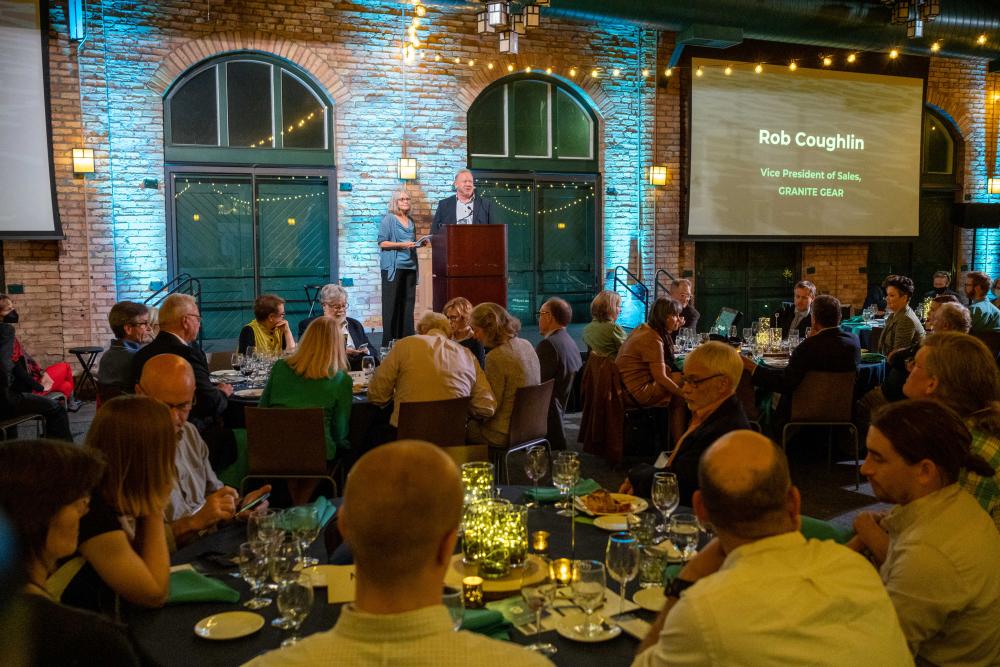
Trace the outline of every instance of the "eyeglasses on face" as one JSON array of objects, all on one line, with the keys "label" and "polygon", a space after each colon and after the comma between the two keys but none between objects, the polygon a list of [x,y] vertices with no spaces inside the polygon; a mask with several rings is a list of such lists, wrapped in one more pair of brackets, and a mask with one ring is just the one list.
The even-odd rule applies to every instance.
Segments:
[{"label": "eyeglasses on face", "polygon": [[537,317],[541,317],[543,315],[548,315],[550,314],[549,311],[539,310],[536,314]]},{"label": "eyeglasses on face", "polygon": [[130,326],[142,328],[149,328],[151,325],[149,320],[144,320],[146,321],[130,322],[127,324]]},{"label": "eyeglasses on face", "polygon": [[680,382],[680,386],[690,385],[695,388],[699,387],[702,384],[710,380],[725,376],[721,373],[717,373],[703,378],[697,378],[686,375],[683,376]]}]

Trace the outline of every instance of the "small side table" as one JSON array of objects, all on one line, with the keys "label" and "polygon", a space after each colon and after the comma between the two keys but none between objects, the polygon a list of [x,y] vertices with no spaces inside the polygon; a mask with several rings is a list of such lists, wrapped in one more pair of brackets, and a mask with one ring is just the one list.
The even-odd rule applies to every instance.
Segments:
[{"label": "small side table", "polygon": [[[98,394],[98,386],[97,381],[92,372],[97,356],[103,351],[104,347],[94,346],[79,347],[71,348],[67,351],[76,355],[81,365],[83,370],[80,383],[74,392],[83,388],[89,382],[93,388],[95,396]],[[77,399],[74,395],[73,400]]]}]

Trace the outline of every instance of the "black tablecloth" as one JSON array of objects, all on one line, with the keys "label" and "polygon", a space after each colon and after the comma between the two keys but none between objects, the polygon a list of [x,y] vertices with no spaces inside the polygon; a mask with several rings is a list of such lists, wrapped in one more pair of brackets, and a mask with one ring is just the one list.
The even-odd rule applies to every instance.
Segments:
[{"label": "black tablecloth", "polygon": [[[197,665],[237,665],[278,646],[288,633],[269,625],[278,614],[275,603],[259,611],[266,618],[266,624],[260,631],[248,637],[227,641],[204,640],[194,634],[193,627],[201,619],[212,614],[243,609],[242,602],[249,599],[249,588],[239,579],[230,577],[227,571],[199,557],[212,552],[234,555],[245,538],[245,526],[236,524],[176,552],[172,560],[174,564],[191,562],[200,572],[217,577],[241,592],[241,603],[190,603],[154,610],[131,608],[126,610],[126,619],[139,649],[150,664],[190,667]],[[558,647],[558,652],[552,659],[558,665],[600,665],[604,667],[631,664],[638,642],[625,634],[607,642],[592,644],[577,643],[563,638],[553,630],[540,635]],[[554,558],[570,556],[570,518],[557,515],[552,504],[529,511],[528,531],[545,530],[551,533],[549,555]],[[576,523],[576,557],[603,560],[609,533],[590,525]],[[326,603],[326,588],[317,588],[313,609],[302,628],[303,635],[330,629],[336,622],[340,606]],[[503,488],[502,496],[514,501],[521,501],[524,486]],[[511,637],[516,643],[529,644],[535,639],[512,628]],[[321,537],[312,547],[310,554],[326,561]],[[638,609],[635,614],[651,623],[656,614]],[[627,588],[627,597],[631,598],[638,587],[634,580]],[[618,584],[609,578],[608,585],[617,591]]]}]

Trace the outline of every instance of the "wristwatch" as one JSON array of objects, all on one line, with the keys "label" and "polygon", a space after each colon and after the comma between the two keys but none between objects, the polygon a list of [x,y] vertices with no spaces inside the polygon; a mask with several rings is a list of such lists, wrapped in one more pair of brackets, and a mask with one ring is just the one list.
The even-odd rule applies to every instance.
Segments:
[{"label": "wristwatch", "polygon": [[665,596],[679,599],[682,592],[696,583],[697,582],[682,579],[679,577],[675,577],[665,588]]}]

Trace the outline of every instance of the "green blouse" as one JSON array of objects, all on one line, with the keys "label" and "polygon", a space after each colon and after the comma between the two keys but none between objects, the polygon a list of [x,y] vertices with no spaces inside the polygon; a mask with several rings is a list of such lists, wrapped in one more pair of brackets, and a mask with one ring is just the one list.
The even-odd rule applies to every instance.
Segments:
[{"label": "green blouse", "polygon": [[582,336],[584,342],[593,353],[605,357],[615,358],[626,337],[624,330],[618,325],[612,321],[604,322],[594,320],[585,326]]},{"label": "green blouse", "polygon": [[327,460],[335,458],[338,448],[349,448],[348,434],[349,422],[352,401],[352,381],[349,375],[342,371],[330,378],[320,379],[307,379],[295,373],[284,360],[279,360],[273,366],[270,377],[259,402],[260,407],[313,408],[324,408],[327,425],[326,440]]}]

